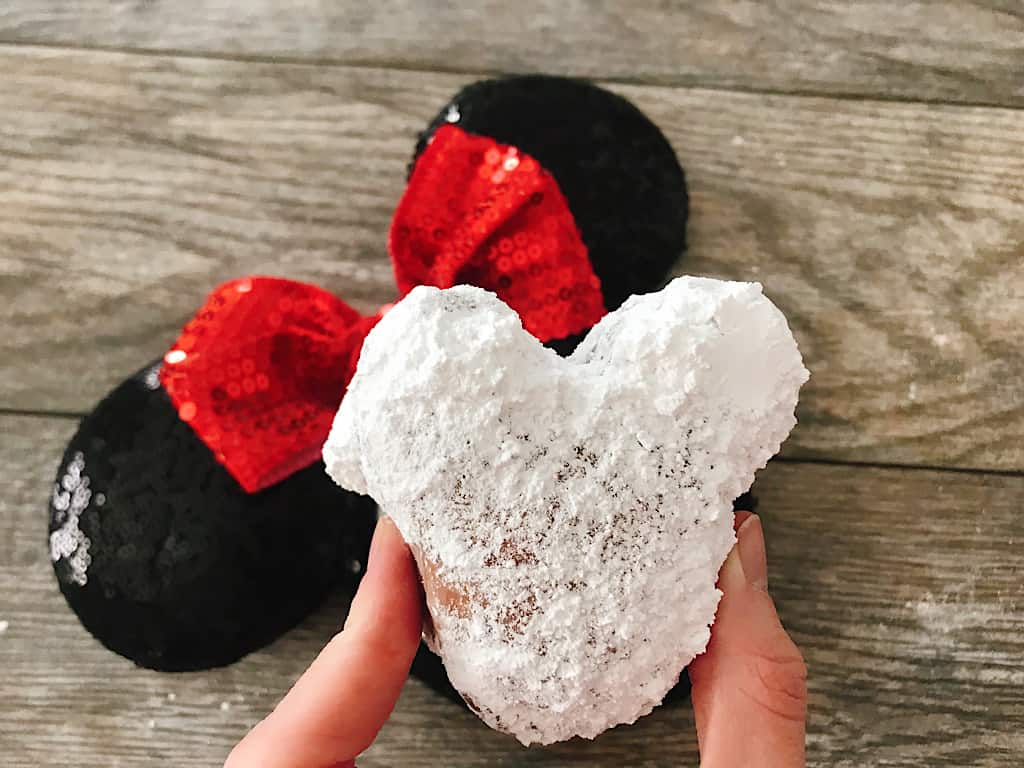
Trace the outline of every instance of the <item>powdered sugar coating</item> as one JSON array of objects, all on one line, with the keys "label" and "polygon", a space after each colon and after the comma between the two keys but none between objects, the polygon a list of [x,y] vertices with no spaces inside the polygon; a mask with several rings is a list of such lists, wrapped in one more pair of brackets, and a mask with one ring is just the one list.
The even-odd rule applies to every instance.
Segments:
[{"label": "powdered sugar coating", "polygon": [[329,473],[341,486],[373,496],[414,548],[427,579],[434,648],[443,658],[451,681],[485,722],[527,744],[588,737],[651,712],[677,680],[680,672],[706,646],[719,597],[715,576],[733,542],[731,500],[744,491],[792,428],[799,388],[808,376],[784,317],[762,294],[760,285],[686,277],[653,294],[632,298],[598,324],[570,358],[560,358],[523,331],[517,315],[494,296],[475,287],[417,288],[387,314],[366,339],[358,366],[323,452]]}]

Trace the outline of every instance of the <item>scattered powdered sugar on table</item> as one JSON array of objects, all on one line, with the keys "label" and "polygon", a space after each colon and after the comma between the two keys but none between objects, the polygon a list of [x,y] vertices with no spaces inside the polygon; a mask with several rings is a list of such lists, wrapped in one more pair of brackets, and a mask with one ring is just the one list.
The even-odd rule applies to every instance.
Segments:
[{"label": "scattered powdered sugar on table", "polygon": [[733,541],[731,500],[746,489],[795,424],[794,407],[807,374],[784,317],[762,294],[760,285],[681,277],[660,292],[631,299],[599,323],[570,358],[560,358],[523,331],[517,315],[493,295],[473,287],[417,288],[389,312],[366,339],[358,366],[323,452],[329,472],[340,485],[374,497],[414,549],[425,582],[432,626],[427,639],[442,657],[451,680],[482,720],[528,744],[595,736],[615,724],[632,722],[656,707],[692,658],[705,648],[720,594],[715,587],[717,573]]}]

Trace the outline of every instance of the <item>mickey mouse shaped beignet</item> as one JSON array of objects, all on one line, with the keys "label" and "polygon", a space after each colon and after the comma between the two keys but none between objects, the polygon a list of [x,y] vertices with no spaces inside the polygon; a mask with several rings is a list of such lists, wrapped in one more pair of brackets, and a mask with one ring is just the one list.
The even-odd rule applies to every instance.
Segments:
[{"label": "mickey mouse shaped beignet", "polygon": [[798,391],[808,376],[785,318],[755,284],[679,277],[660,292],[631,298],[595,326],[571,356],[563,359],[525,333],[517,315],[492,294],[474,287],[416,288],[371,331],[323,452],[329,473],[342,487],[372,496],[395,522],[415,555],[424,580],[433,648],[441,655],[452,683],[486,723],[529,744],[588,737],[650,712],[676,683],[682,670],[706,645],[720,594],[715,586],[718,570],[734,542],[732,500],[747,488],[793,427]]}]

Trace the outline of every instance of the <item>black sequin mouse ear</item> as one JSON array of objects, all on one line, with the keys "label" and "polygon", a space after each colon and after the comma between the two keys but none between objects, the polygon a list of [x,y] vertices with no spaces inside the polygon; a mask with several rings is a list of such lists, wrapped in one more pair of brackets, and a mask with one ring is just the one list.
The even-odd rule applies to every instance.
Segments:
[{"label": "black sequin mouse ear", "polygon": [[180,416],[160,381],[160,362],[139,371],[111,392],[81,424],[63,456],[50,501],[50,553],[62,593],[83,624],[105,646],[144,667],[167,671],[198,670],[227,664],[268,643],[303,619],[341,580],[354,579],[363,566],[376,518],[375,505],[367,498],[341,490],[327,476],[320,460],[258,493],[248,494]]},{"label": "black sequin mouse ear", "polygon": [[218,285],[162,358],[120,384],[85,418],[65,451],[50,498],[50,554],[62,593],[85,627],[107,647],[145,667],[172,672],[223,666],[272,641],[304,618],[341,582],[355,583],[364,565],[377,515],[373,500],[339,489],[326,475],[321,457],[322,445],[355,366],[363,339],[380,315],[364,317],[332,294],[312,285],[277,278],[249,276]]},{"label": "black sequin mouse ear", "polygon": [[601,284],[607,311],[615,310],[631,295],[660,289],[673,266],[685,250],[688,198],[684,173],[669,142],[658,127],[627,99],[585,81],[544,75],[526,75],[480,81],[464,87],[443,107],[421,136],[416,151],[417,159],[440,127],[449,125],[511,145],[533,157],[554,176],[566,199]]}]

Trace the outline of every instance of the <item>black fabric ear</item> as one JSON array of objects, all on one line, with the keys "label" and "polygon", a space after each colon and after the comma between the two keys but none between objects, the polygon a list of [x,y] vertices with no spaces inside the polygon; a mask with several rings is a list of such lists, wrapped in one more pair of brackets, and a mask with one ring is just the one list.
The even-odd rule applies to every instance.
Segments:
[{"label": "black fabric ear", "polygon": [[260,493],[248,495],[219,463],[186,423],[181,421],[158,379],[159,364],[153,364],[121,384],[86,417],[64,453],[50,502],[50,553],[61,590],[84,626],[105,646],[144,667],[167,671],[199,670],[228,664],[274,640],[309,614],[340,581],[355,582],[364,567],[377,511],[371,499],[338,489],[319,462]]},{"label": "black fabric ear", "polygon": [[608,311],[616,309],[631,295],[659,289],[685,248],[688,201],[684,172],[664,135],[642,112],[624,98],[584,81],[541,75],[533,75],[481,81],[463,88],[437,115],[420,138],[416,151],[417,158],[439,126],[452,123],[473,134],[486,135],[501,143],[510,144],[538,160],[555,177],[568,202],[601,283]]}]

